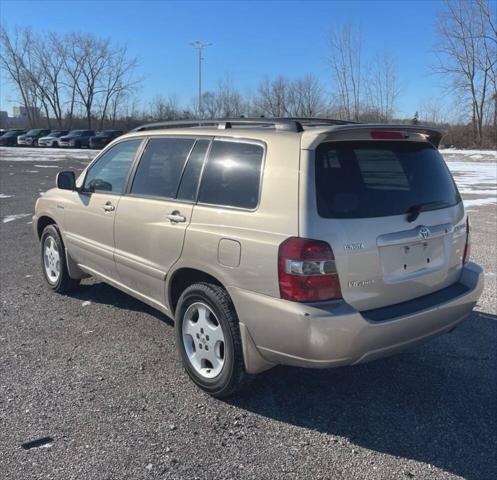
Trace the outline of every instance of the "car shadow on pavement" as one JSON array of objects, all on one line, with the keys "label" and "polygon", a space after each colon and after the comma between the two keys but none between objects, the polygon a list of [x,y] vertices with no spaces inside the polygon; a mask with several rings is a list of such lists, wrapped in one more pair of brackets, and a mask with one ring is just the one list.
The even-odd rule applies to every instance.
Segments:
[{"label": "car shadow on pavement", "polygon": [[113,287],[103,282],[99,282],[88,284],[81,284],[78,289],[68,293],[72,298],[76,298],[82,301],[89,301],[96,304],[111,305],[120,309],[146,313],[163,322],[170,326],[174,325],[173,320],[163,313],[156,309]]},{"label": "car shadow on pavement", "polygon": [[496,478],[497,404],[496,360],[497,316],[475,312],[470,318],[451,334],[440,336],[423,345],[399,355],[352,367],[324,370],[312,370],[278,367],[261,375],[244,395],[228,400],[228,403],[263,416],[326,434],[331,450],[338,437],[345,437],[353,444],[378,452],[428,463],[448,472],[470,479],[485,479]]}]

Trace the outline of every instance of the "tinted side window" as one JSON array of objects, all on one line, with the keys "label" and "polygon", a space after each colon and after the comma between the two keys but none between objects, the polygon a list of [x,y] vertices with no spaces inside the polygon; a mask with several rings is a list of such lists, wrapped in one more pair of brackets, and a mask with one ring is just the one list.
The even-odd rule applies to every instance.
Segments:
[{"label": "tinted side window", "polygon": [[204,172],[199,193],[199,202],[210,204],[221,205],[252,209],[256,207],[258,202],[261,171],[262,170],[263,150],[262,146],[248,143],[220,141],[214,141],[210,153]]},{"label": "tinted side window", "polygon": [[192,139],[164,138],[156,138],[149,141],[138,166],[130,193],[139,195],[160,197],[167,198],[175,198],[183,167],[194,142]]},{"label": "tinted side window", "polygon": [[142,140],[137,139],[122,142],[114,146],[103,154],[89,169],[85,179],[84,189],[88,191],[102,191],[120,193],[124,191],[126,179],[130,165]]},{"label": "tinted side window", "polygon": [[197,191],[198,183],[201,172],[204,159],[206,153],[210,142],[209,140],[198,140],[189,158],[186,166],[184,170],[177,196],[179,199],[191,201],[195,200]]}]

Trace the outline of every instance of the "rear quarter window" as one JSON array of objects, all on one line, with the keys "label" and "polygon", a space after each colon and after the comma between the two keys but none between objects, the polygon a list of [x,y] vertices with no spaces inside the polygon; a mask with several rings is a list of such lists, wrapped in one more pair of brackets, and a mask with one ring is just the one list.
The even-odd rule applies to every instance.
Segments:
[{"label": "rear quarter window", "polygon": [[360,141],[358,142],[331,142],[321,144],[316,151],[315,175],[317,207],[319,215],[326,218],[363,218],[389,216],[402,214],[415,205],[422,204],[429,205],[423,210],[431,210],[455,205],[461,200],[458,190],[446,165],[438,150],[430,144],[414,142]]},{"label": "rear quarter window", "polygon": [[264,149],[260,144],[215,140],[212,145],[202,177],[198,201],[205,204],[217,205],[250,209],[256,208],[259,200],[260,186]]}]

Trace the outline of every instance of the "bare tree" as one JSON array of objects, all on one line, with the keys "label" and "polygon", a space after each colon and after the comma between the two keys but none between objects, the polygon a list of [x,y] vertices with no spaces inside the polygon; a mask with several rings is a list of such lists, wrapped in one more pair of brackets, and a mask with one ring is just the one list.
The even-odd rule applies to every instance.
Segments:
[{"label": "bare tree", "polygon": [[292,82],[289,89],[289,115],[297,117],[317,117],[325,114],[326,108],[326,103],[324,99],[323,89],[317,77],[313,74],[309,74],[300,79],[298,79]]},{"label": "bare tree", "polygon": [[50,118],[53,114],[60,129],[63,125],[63,81],[62,83],[64,60],[64,50],[61,45],[61,40],[55,33],[50,33],[45,37],[40,37],[33,39],[30,50],[31,54],[27,57],[32,59],[31,63],[27,68],[28,73],[31,80],[38,90],[40,99],[44,109],[49,127],[51,126]]},{"label": "bare tree", "polygon": [[290,84],[286,78],[281,76],[271,81],[269,78],[264,79],[259,85],[256,96],[253,101],[255,110],[261,115],[273,117],[283,117],[289,115],[289,106]]},{"label": "bare tree", "polygon": [[482,16],[479,3],[462,0],[445,0],[445,11],[440,15],[438,23],[438,32],[439,40],[437,46],[438,63],[435,70],[450,79],[450,85],[460,98],[468,98],[470,107],[470,114],[474,132],[473,138],[476,144],[481,145],[483,137],[483,126],[486,106],[489,96],[489,88],[491,81],[492,70],[495,65],[496,58],[491,58],[486,51],[486,35],[489,31],[484,32],[482,24]]},{"label": "bare tree", "polygon": [[377,54],[368,69],[366,84],[367,97],[366,102],[367,108],[370,115],[374,112],[376,118],[372,118],[373,121],[387,122],[392,120],[398,98],[400,91],[397,70],[393,57],[389,51],[386,50],[380,54]]},{"label": "bare tree", "polygon": [[443,102],[439,99],[432,98],[421,101],[418,107],[418,111],[419,121],[422,123],[426,123],[435,125],[439,125],[447,122],[449,113]]},{"label": "bare tree", "polygon": [[138,63],[137,58],[128,58],[127,46],[118,46],[120,47],[106,49],[107,53],[107,57],[105,60],[105,65],[101,73],[101,78],[98,79],[98,91],[101,95],[100,127],[102,130],[111,102],[116,98],[120,98],[124,95],[131,92],[132,90],[139,82],[133,75]]},{"label": "bare tree", "polygon": [[180,118],[179,110],[177,104],[176,98],[173,96],[168,97],[167,99],[160,95],[155,96],[150,105],[150,112],[151,116],[154,121],[161,121],[176,120]]},{"label": "bare tree", "polygon": [[346,119],[360,120],[362,76],[363,72],[361,54],[361,31],[354,29],[350,24],[346,24],[331,33],[329,42],[330,50],[329,63],[331,68],[333,83],[336,93],[336,97],[340,110],[340,117]]},{"label": "bare tree", "polygon": [[489,65],[489,69],[491,93],[490,94],[492,102],[490,102],[489,111],[493,111],[492,120],[494,131],[494,136],[497,143],[497,17],[495,10],[495,5],[492,12],[489,0],[476,0],[479,12],[480,30],[480,35],[483,45],[484,57],[479,58],[480,64],[480,68],[484,68],[485,65]]},{"label": "bare tree", "polygon": [[28,57],[32,40],[32,35],[29,29],[22,29],[16,28],[11,36],[4,27],[0,27],[0,42],[1,46],[0,61],[1,68],[6,72],[8,80],[16,86],[20,95],[22,103],[26,109],[29,124],[33,127],[35,119],[38,100],[38,92],[36,87],[33,83],[27,67],[30,61]]},{"label": "bare tree", "polygon": [[218,114],[222,117],[237,117],[243,114],[245,106],[242,97],[235,87],[232,77],[228,75],[226,77],[218,82],[217,95]]}]

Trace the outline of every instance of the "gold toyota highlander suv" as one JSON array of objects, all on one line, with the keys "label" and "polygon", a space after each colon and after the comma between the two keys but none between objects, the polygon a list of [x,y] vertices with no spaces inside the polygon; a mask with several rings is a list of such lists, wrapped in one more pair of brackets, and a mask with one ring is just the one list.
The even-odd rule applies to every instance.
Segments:
[{"label": "gold toyota highlander suv", "polygon": [[278,364],[323,368],[361,363],[399,351],[435,335],[448,332],[469,315],[483,289],[483,270],[469,259],[470,242],[469,223],[457,188],[437,148],[443,134],[428,126],[363,124],[319,119],[242,119],[160,123],[143,126],[111,142],[77,178],[71,171],[58,173],[56,187],[37,200],[32,227],[41,243],[41,264],[46,281],[56,292],[66,292],[90,274],[175,318],[177,345],[187,372],[197,385],[213,396],[227,396],[242,388],[253,375]]}]

